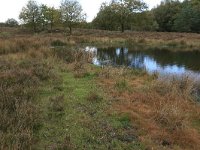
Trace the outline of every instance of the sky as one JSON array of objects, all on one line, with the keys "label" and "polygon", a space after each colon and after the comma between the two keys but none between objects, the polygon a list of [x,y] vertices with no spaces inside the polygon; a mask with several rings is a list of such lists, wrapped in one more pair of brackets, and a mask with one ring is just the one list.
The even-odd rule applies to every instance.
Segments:
[{"label": "sky", "polygon": [[[9,18],[13,18],[17,20],[20,12],[24,5],[25,7],[28,1],[29,0],[0,0],[0,22],[4,22]],[[87,21],[91,22],[96,15],[99,10],[101,3],[106,1],[108,2],[111,0],[78,0],[82,6],[83,10],[87,15]],[[49,6],[53,6],[58,8],[60,4],[61,0],[35,0],[39,3],[37,4],[46,4]],[[144,0],[142,1],[146,2],[150,9],[158,5],[158,3],[159,5],[161,0]]]}]

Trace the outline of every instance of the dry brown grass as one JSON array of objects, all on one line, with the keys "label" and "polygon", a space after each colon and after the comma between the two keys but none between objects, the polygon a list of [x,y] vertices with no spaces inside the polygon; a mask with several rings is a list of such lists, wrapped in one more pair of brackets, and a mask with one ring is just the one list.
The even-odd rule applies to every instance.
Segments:
[{"label": "dry brown grass", "polygon": [[114,102],[113,107],[111,111],[116,110],[122,113],[126,113],[130,114],[133,126],[137,128],[141,141],[143,142],[151,148],[160,149],[166,148],[167,149],[199,149],[200,138],[200,134],[197,129],[193,126],[192,122],[199,119],[200,114],[199,107],[192,94],[196,87],[194,85],[192,81],[188,78],[165,80],[157,80],[155,76],[154,77],[144,74],[135,74],[130,71],[126,71],[125,76],[126,83],[128,88],[122,91],[117,88],[113,88],[116,86],[116,82],[119,82],[122,76],[115,72],[121,72],[122,69],[117,70],[113,68],[112,78],[100,78],[99,81],[104,88],[110,96],[112,96]]},{"label": "dry brown grass", "polygon": [[[175,33],[169,32],[171,33],[165,32],[128,32],[123,33],[115,31],[90,30],[84,29],[75,29],[73,36],[67,36],[63,33],[42,33],[33,35],[29,33],[24,32],[19,29],[12,29],[13,31],[8,30],[10,29],[5,29],[5,33],[12,33],[11,35],[5,38],[0,36],[1,43],[0,44],[0,53],[2,53],[2,49],[3,45],[5,45],[3,41],[9,40],[14,38],[18,39],[16,41],[20,39],[26,39],[25,42],[30,44],[29,47],[33,46],[37,48],[37,45],[44,44],[49,44],[54,41],[59,40],[64,43],[68,45],[87,44],[97,45],[103,47],[113,46],[120,45],[133,46],[139,49],[143,48],[144,49],[149,49],[153,48],[162,49],[167,49],[175,51],[179,50],[183,51],[194,50],[200,50],[200,35],[193,33]],[[11,43],[12,47],[15,47],[15,42]],[[15,48],[15,52],[20,50]],[[4,32],[0,30],[0,34]],[[7,49],[8,50],[11,48],[7,47]]]},{"label": "dry brown grass", "polygon": [[[91,30],[77,29],[71,39],[77,43],[92,43],[96,45],[101,46],[123,44],[130,45],[134,46],[132,45],[138,46],[136,45],[148,46],[145,48],[167,48],[171,50],[199,50],[200,46],[200,35],[195,33],[183,33],[163,32],[127,32],[123,33],[116,31],[109,31],[95,30]],[[100,45],[103,43],[105,45]]]}]

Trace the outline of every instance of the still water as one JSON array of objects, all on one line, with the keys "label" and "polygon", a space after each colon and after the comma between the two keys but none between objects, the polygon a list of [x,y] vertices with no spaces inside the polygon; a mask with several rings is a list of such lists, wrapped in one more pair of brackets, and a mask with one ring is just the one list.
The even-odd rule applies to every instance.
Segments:
[{"label": "still water", "polygon": [[93,64],[101,66],[101,65],[110,64],[116,66],[125,66],[133,68],[143,69],[150,73],[158,72],[159,74],[164,75],[188,75],[194,77],[200,77],[200,51],[176,52],[169,51],[165,50],[151,50],[145,51],[143,50],[139,51],[133,50],[126,48],[102,48],[90,47],[86,47],[86,51],[89,51],[94,53],[93,62]]}]

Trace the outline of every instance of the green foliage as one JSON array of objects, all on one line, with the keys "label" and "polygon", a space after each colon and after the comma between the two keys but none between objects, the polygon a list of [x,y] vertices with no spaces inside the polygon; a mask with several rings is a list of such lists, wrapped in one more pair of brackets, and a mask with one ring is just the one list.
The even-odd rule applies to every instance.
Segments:
[{"label": "green foliage", "polygon": [[143,11],[146,7],[145,3],[137,0],[113,0],[110,4],[103,3],[99,12],[93,22],[94,27],[99,29],[110,30],[117,30],[121,29],[122,32],[127,29],[143,31],[164,31],[170,32],[174,31],[183,32],[200,32],[200,2],[197,0],[192,0],[190,1],[186,0],[182,2],[178,0],[168,0],[162,1],[160,5],[150,11]]},{"label": "green foliage", "polygon": [[78,1],[74,0],[63,0],[61,4],[60,10],[61,12],[61,18],[63,23],[68,26],[70,30],[70,34],[72,34],[72,28],[75,24],[79,22],[83,22],[85,19],[85,13],[84,15],[82,11],[83,11],[81,6]]},{"label": "green foliage", "polygon": [[166,0],[160,4],[157,8],[153,10],[155,17],[155,19],[159,25],[159,31],[167,31],[190,32],[200,32],[200,25],[199,27],[200,21],[200,2],[197,0],[192,0],[190,1],[186,0],[182,2],[178,1],[168,0]]},{"label": "green foliage", "polygon": [[183,2],[183,7],[180,13],[179,13],[175,22],[174,28],[176,31],[183,32],[200,32],[200,2],[198,1],[187,1]]},{"label": "green foliage", "polygon": [[116,21],[117,20],[117,16],[116,15],[113,11],[114,11],[111,6],[105,3],[102,3],[100,10],[97,15],[97,17],[93,20],[93,24],[96,28],[106,30],[118,30],[119,25],[118,24]]},{"label": "green foliage", "polygon": [[31,27],[34,32],[36,32],[38,23],[39,23],[40,17],[39,5],[38,5],[36,1],[32,0],[30,0],[25,7],[23,7],[21,12],[19,16],[20,19],[24,21],[23,22],[28,26]]},{"label": "green foliage", "polygon": [[167,0],[163,2],[157,7],[157,8],[153,10],[155,17],[155,19],[159,25],[159,30],[162,31],[173,31],[174,22],[178,13],[180,12],[181,7],[181,3],[179,1]]},{"label": "green foliage", "polygon": [[146,4],[139,0],[116,0],[114,1],[113,1],[111,5],[117,16],[118,20],[117,20],[121,27],[121,31],[124,32],[126,24],[130,21],[131,21],[132,15],[137,12],[141,12],[143,10],[147,8]]},{"label": "green foliage", "polygon": [[145,11],[143,12],[134,14],[133,18],[133,22],[131,24],[131,28],[132,30],[141,31],[154,31],[158,30],[159,26],[155,19],[155,18],[152,11]]},{"label": "green foliage", "polygon": [[9,19],[7,19],[7,21],[5,23],[7,27],[14,27],[18,26],[18,23],[15,19],[11,18]]},{"label": "green foliage", "polygon": [[46,5],[42,4],[40,7],[40,25],[43,30],[47,30],[50,26],[50,30],[52,31],[53,27],[57,25],[61,24],[60,19],[61,15],[60,17],[60,11],[58,10],[53,7],[49,7]]},{"label": "green foliage", "polygon": [[59,10],[58,10],[53,7],[48,7],[47,5],[41,4],[43,5],[38,5],[36,1],[30,0],[25,7],[24,6],[19,16],[19,18],[23,21],[26,26],[32,28],[33,31],[35,32],[39,30],[47,30],[50,26],[51,32],[53,28],[53,27],[60,24],[60,14]]},{"label": "green foliage", "polygon": [[[72,33],[72,28],[76,27],[83,28],[93,28],[105,30],[121,30],[123,33],[125,30],[146,31],[155,31],[172,32],[176,31],[181,32],[200,32],[200,0],[185,0],[182,2],[178,0],[166,0],[162,1],[160,5],[155,8],[151,10],[145,11],[147,8],[146,4],[140,0],[113,0],[107,4],[106,2],[102,3],[99,11],[97,15],[91,23],[86,23],[86,14],[84,14],[81,6],[77,0],[62,0],[60,8],[56,9],[43,4],[39,5],[34,0],[30,0],[27,4],[22,10],[19,17],[23,22],[25,26],[31,28],[34,32],[39,31],[50,30],[52,32],[54,28],[59,30],[62,26],[70,28],[69,29],[70,36]],[[0,23],[0,26],[8,26],[12,27],[18,25],[17,21],[13,19],[9,19],[4,23]]]},{"label": "green foliage", "polygon": [[130,28],[130,22],[134,21],[133,20],[133,16],[136,12],[140,12],[145,9],[147,8],[146,4],[142,2],[139,0],[114,0],[109,4],[103,3],[101,7],[100,11],[97,15],[97,16],[94,20],[94,25],[103,29],[107,29],[112,30],[120,29],[123,33],[125,29]]}]

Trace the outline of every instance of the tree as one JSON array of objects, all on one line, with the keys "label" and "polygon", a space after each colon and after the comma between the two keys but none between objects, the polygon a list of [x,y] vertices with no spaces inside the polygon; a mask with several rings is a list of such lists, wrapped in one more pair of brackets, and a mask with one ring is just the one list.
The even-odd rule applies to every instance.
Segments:
[{"label": "tree", "polygon": [[37,1],[31,0],[27,3],[26,7],[23,7],[21,12],[19,16],[20,19],[24,21],[23,22],[32,28],[35,33],[37,29],[37,25],[39,21],[40,17],[39,7],[37,3],[35,2]]},{"label": "tree", "polygon": [[5,22],[6,27],[7,26],[10,27],[14,27],[18,26],[18,23],[15,19],[11,18],[9,19]]},{"label": "tree", "polygon": [[42,26],[42,30],[48,29],[49,15],[49,9],[47,5],[42,4],[39,8],[40,16],[39,20],[40,18],[40,25]]},{"label": "tree", "polygon": [[60,18],[60,14],[59,10],[57,10],[53,7],[49,7],[46,5],[42,4],[40,7],[40,23],[43,29],[43,30],[48,29],[49,25],[52,32],[53,26],[57,23],[59,23]]},{"label": "tree", "polygon": [[53,26],[54,26],[62,24],[61,23],[61,14],[59,9],[54,9],[56,8],[52,7],[48,9],[48,22],[50,26],[51,32],[53,28]]},{"label": "tree", "polygon": [[117,20],[121,27],[121,32],[124,32],[125,28],[125,26],[129,21],[130,23],[130,19],[131,19],[133,14],[137,12],[140,12],[146,9],[147,7],[145,3],[139,0],[113,0],[111,4],[112,8],[113,8],[114,12],[117,16],[118,20]]},{"label": "tree", "polygon": [[181,3],[177,0],[164,0],[166,1],[162,2],[161,3],[157,8],[153,10],[155,18],[155,19],[159,25],[159,30],[162,31],[166,31],[170,32],[173,31],[174,21],[175,23],[176,18],[179,13],[181,9]]},{"label": "tree", "polygon": [[156,22],[152,11],[143,11],[145,12],[135,13],[133,17],[134,20],[132,24],[131,23],[131,28],[132,30],[143,31],[157,31],[159,27],[158,23]]},{"label": "tree", "polygon": [[74,0],[63,0],[61,3],[60,12],[61,10],[61,18],[64,24],[68,26],[70,30],[70,36],[72,33],[72,27],[75,27],[73,26],[77,24],[75,23],[79,23],[84,21],[85,20],[85,16],[86,16],[83,12],[82,8],[78,1]]},{"label": "tree", "polygon": [[174,25],[174,30],[180,32],[200,32],[200,1],[196,0],[192,0],[190,1],[185,1],[183,2],[181,11],[178,15]]},{"label": "tree", "polygon": [[92,23],[96,28],[106,30],[117,30],[118,28],[118,22],[115,21],[118,19],[111,6],[112,5],[110,5],[106,3],[102,3],[100,9],[100,10],[95,18],[92,22]]},{"label": "tree", "polygon": [[99,12],[97,15],[97,16],[93,21],[94,25],[99,27],[101,29],[115,30],[120,28],[122,33],[124,30],[128,28],[130,29],[131,27],[132,22],[134,21],[133,17],[135,13],[141,12],[147,8],[146,4],[142,2],[139,0],[112,0],[111,3],[107,4],[108,3],[103,3]]}]

